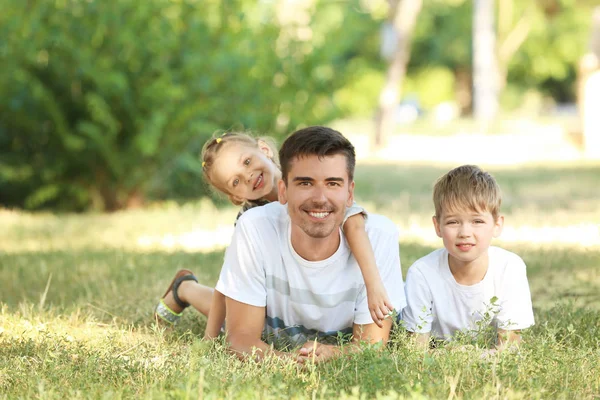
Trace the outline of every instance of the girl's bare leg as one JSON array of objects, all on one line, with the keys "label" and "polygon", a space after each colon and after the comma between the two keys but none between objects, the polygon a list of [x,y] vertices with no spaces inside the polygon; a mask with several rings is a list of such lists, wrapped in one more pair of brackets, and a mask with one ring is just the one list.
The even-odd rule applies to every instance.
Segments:
[{"label": "girl's bare leg", "polygon": [[212,300],[208,317],[208,320],[204,337],[206,339],[212,339],[218,336],[224,323],[225,319],[226,310],[225,305],[225,296],[217,290],[214,290]]},{"label": "girl's bare leg", "polygon": [[[188,303],[201,313],[208,317],[210,311],[214,289],[192,281],[185,281],[180,284],[177,293],[181,300]],[[183,310],[174,300],[172,291],[169,291],[163,300],[166,305],[175,313],[179,313]]]}]

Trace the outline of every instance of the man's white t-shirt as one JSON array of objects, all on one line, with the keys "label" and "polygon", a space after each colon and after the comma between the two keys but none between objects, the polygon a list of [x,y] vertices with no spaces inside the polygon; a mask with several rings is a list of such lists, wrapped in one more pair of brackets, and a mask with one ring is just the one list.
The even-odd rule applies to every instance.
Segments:
[{"label": "man's white t-shirt", "polygon": [[[295,252],[291,244],[291,222],[285,205],[275,202],[246,211],[238,221],[231,244],[226,251],[224,263],[216,289],[227,297],[246,304],[266,308],[264,337],[266,341],[295,345],[299,345],[314,338],[337,337],[341,334],[351,334],[353,324],[373,324],[368,307],[366,290],[360,269],[340,230],[340,246],[332,256],[323,261],[311,262],[304,259]],[[372,245],[380,275],[393,305],[399,312],[406,304],[399,255],[397,228],[390,220],[382,216],[370,214],[366,222],[366,230]]]},{"label": "man's white t-shirt", "polygon": [[498,328],[506,330],[515,330],[527,328],[534,324],[534,319],[530,291],[524,262],[518,255],[497,247],[491,246],[488,252],[489,261],[488,270],[483,280],[475,285],[465,286],[456,282],[448,266],[448,252],[445,248],[437,250],[418,260],[409,268],[406,279],[406,292],[408,305],[403,312],[403,319],[407,330],[420,333],[431,332],[432,336],[442,339],[451,337],[456,331],[477,330],[477,321],[491,322]]}]

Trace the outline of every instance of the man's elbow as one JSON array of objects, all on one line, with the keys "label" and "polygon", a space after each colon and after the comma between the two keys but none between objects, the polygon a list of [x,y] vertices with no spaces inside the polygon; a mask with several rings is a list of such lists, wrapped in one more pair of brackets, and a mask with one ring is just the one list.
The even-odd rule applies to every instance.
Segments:
[{"label": "man's elbow", "polygon": [[[236,355],[239,359],[244,360],[248,358],[254,352],[258,353],[262,351],[256,347],[257,344],[255,340],[251,340],[248,336],[243,334],[235,333],[228,332],[226,338],[227,347],[230,352]],[[258,357],[256,358],[263,358],[256,354]]]}]

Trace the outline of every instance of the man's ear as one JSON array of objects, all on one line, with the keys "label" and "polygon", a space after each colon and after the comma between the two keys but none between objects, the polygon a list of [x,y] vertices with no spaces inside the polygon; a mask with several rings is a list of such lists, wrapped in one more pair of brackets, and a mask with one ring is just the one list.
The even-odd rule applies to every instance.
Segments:
[{"label": "man's ear", "polygon": [[285,205],[287,202],[287,187],[283,179],[279,179],[278,184],[278,198],[280,203]]},{"label": "man's ear", "polygon": [[499,237],[503,230],[504,218],[504,217],[505,216],[501,215],[496,219],[493,231],[493,237],[495,238]]},{"label": "man's ear", "polygon": [[432,215],[432,220],[437,236],[441,238],[442,236],[439,222],[438,218],[434,215],[433,217]]},{"label": "man's ear", "polygon": [[259,148],[268,158],[273,159],[273,155],[274,156],[272,148],[268,144],[268,143],[261,139],[258,139],[257,143]]},{"label": "man's ear", "polygon": [[351,207],[353,205],[354,201],[354,193],[355,183],[356,182],[352,181],[349,186],[349,194],[346,205],[347,207]]}]

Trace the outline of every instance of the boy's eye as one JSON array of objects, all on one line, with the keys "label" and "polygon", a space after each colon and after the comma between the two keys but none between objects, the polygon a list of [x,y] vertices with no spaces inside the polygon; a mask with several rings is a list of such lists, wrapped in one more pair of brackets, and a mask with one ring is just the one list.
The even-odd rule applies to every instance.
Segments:
[{"label": "boy's eye", "polygon": [[234,188],[235,187],[239,184],[239,179],[236,178],[233,182],[232,184]]},{"label": "boy's eye", "polygon": [[445,223],[448,225],[450,225],[457,224],[457,221],[453,220],[450,220]]},{"label": "boy's eye", "polygon": [[248,158],[244,161],[244,165],[247,166],[250,164],[250,158]]},{"label": "boy's eye", "polygon": [[477,224],[481,224],[485,222],[482,220],[475,220],[474,222]]}]

